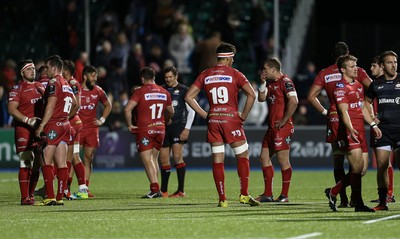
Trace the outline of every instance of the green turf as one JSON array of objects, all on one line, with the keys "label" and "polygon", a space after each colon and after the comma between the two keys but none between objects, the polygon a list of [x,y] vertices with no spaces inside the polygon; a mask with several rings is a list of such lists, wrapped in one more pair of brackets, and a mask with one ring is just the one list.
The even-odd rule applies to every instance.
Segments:
[{"label": "green turf", "polygon": [[[291,186],[289,203],[265,203],[256,208],[238,203],[239,183],[236,171],[226,171],[226,185],[229,208],[217,208],[218,199],[213,180],[211,171],[198,171],[188,169],[187,174],[186,191],[188,198],[140,199],[148,190],[148,184],[144,171],[102,172],[94,171],[91,181],[91,190],[97,197],[85,200],[66,201],[64,206],[43,207],[19,205],[19,189],[17,179],[17,172],[0,172],[0,238],[239,238],[364,238],[399,238],[400,207],[398,202],[389,204],[389,211],[381,211],[374,213],[355,213],[353,208],[342,209],[338,212],[331,212],[324,194],[324,189],[333,183],[332,171],[298,171],[294,169]],[[367,205],[376,206],[368,201],[377,197],[375,177],[376,171],[371,169],[363,179],[363,196]],[[263,191],[262,173],[258,170],[252,170],[250,182],[250,193],[255,197]],[[274,195],[279,197],[281,182],[281,171],[275,170]],[[170,194],[176,189],[176,174],[173,170],[170,180]],[[390,216],[394,218],[367,224],[368,220],[384,218]],[[400,175],[396,170],[395,181]],[[77,188],[75,178],[72,187]],[[38,185],[42,185],[42,177]]]}]

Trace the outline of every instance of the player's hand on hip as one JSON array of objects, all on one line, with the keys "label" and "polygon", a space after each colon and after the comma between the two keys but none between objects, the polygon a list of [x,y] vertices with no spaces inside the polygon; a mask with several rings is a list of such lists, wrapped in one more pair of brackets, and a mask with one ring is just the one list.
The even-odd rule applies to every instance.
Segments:
[{"label": "player's hand on hip", "polygon": [[287,123],[282,120],[279,121],[276,121],[274,125],[275,129],[279,129],[278,130],[282,128],[282,127]]},{"label": "player's hand on hip", "polygon": [[377,127],[372,127],[374,135],[375,140],[376,139],[380,139],[382,137],[382,133],[380,129]]},{"label": "player's hand on hip", "polygon": [[186,128],[181,132],[180,137],[180,141],[182,142],[187,141],[189,134],[189,129]]},{"label": "player's hand on hip", "polygon": [[245,117],[244,119],[242,112],[237,112],[239,118],[243,121],[247,120],[246,119]]},{"label": "player's hand on hip", "polygon": [[102,120],[95,118],[93,122],[96,126],[100,126],[103,125],[104,122]]},{"label": "player's hand on hip", "polygon": [[41,125],[40,124],[38,128],[35,132],[35,136],[38,138],[40,138],[42,134],[43,130],[43,126]]}]

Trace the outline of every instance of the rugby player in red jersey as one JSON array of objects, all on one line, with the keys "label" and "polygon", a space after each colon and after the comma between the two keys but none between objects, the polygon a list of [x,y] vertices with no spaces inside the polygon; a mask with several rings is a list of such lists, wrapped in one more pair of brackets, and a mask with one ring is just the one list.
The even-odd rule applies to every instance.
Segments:
[{"label": "rugby player in red jersey", "polygon": [[[85,66],[82,73],[82,90],[80,103],[81,105],[78,114],[82,122],[82,128],[80,140],[80,149],[83,150],[86,181],[86,186],[89,187],[93,164],[93,160],[96,149],[100,146],[99,137],[99,126],[103,125],[111,111],[112,105],[110,100],[103,89],[99,86],[96,85],[98,73],[98,70],[92,66]],[[103,104],[103,110],[100,118],[97,118],[97,108],[99,103]],[[88,196],[93,198],[94,196],[88,189]]]},{"label": "rugby player in red jersey", "polygon": [[[184,100],[203,118],[208,120],[207,139],[211,146],[213,165],[212,164],[214,181],[219,197],[218,207],[226,208],[228,205],[225,189],[225,174],[224,169],[225,147],[225,143],[230,145],[234,152],[238,163],[237,170],[240,180],[240,191],[239,202],[245,204],[252,206],[259,206],[260,202],[251,197],[248,191],[250,170],[247,139],[244,131],[243,124],[247,117],[255,101],[255,93],[252,86],[244,75],[232,66],[236,52],[236,46],[223,42],[216,49],[217,64],[214,66],[201,72],[189,89]],[[210,105],[208,113],[197,103],[196,98],[202,89],[207,97],[209,105]],[[247,100],[241,113],[238,108],[238,93],[242,90]]]},{"label": "rugby player in red jersey", "polygon": [[[40,121],[43,107],[42,97],[44,93],[44,87],[38,82],[34,81],[36,74],[35,67],[33,61],[29,59],[23,60],[18,64],[19,73],[17,77],[21,80],[10,90],[8,101],[8,111],[13,118],[15,129],[14,133],[15,137],[16,152],[19,156],[20,162],[19,174],[18,174],[21,197],[21,205],[32,205],[36,202],[33,195],[39,176],[39,165],[35,166],[36,170],[31,170],[34,166],[34,158],[38,156],[33,147],[35,135],[35,128]],[[36,164],[40,162],[35,162]]]},{"label": "rugby player in red jersey", "polygon": [[[42,170],[45,183],[47,197],[39,205],[49,206],[56,205],[64,205],[63,198],[64,189],[67,187],[68,175],[68,169],[66,164],[68,143],[71,141],[71,134],[69,118],[77,112],[78,108],[75,97],[70,86],[61,74],[63,66],[63,61],[59,56],[56,55],[46,58],[47,74],[50,79],[45,92],[45,102],[46,104],[42,121],[36,131],[36,136],[41,137],[44,133],[47,138],[47,146],[43,149],[44,163]],[[55,196],[53,183],[54,177],[53,162],[57,167],[57,175],[58,183],[56,196]]]},{"label": "rugby player in red jersey", "polygon": [[[87,186],[86,185],[85,168],[80,158],[79,151],[79,144],[82,127],[82,121],[78,115],[79,109],[78,112],[71,117],[70,121],[72,133],[72,140],[68,147],[68,151],[67,164],[69,172],[68,183],[68,187],[65,191],[64,196],[68,199],[83,199],[88,198]],[[75,65],[72,61],[68,60],[64,60],[63,75],[71,87],[80,108],[81,89],[81,85],[73,76],[75,73]],[[78,182],[78,190],[75,194],[71,195],[70,190],[70,186],[72,182],[72,178],[75,171]]]},{"label": "rugby player in red jersey", "polygon": [[[335,183],[342,179],[346,173],[344,167],[345,152],[342,152],[337,145],[337,137],[339,121],[339,117],[334,100],[333,92],[337,82],[341,80],[342,77],[336,64],[337,60],[340,56],[349,54],[349,50],[347,44],[343,42],[337,42],[334,47],[332,54],[334,58],[335,63],[320,71],[315,78],[313,84],[308,93],[307,99],[313,107],[323,115],[327,115],[326,142],[331,144],[333,154],[334,172]],[[372,81],[363,68],[359,67],[355,80],[360,82],[366,89]],[[323,90],[325,91],[328,97],[330,106],[328,110],[321,104],[318,98]],[[350,207],[346,192],[346,187],[344,187],[340,195],[341,199],[340,207]],[[364,162],[363,175],[366,173],[368,166],[368,151],[362,153]]]},{"label": "rugby player in red jersey", "polygon": [[365,133],[364,120],[372,126],[373,134],[377,139],[381,137],[382,133],[371,117],[371,111],[363,104],[364,98],[364,87],[359,81],[355,80],[358,73],[357,58],[349,54],[338,57],[337,66],[343,78],[336,83],[333,92],[333,99],[335,103],[339,118],[339,125],[337,133],[338,146],[341,151],[344,152],[350,164],[351,169],[334,187],[325,189],[325,193],[329,201],[329,206],[333,211],[337,211],[336,204],[336,197],[340,192],[343,187],[347,186],[346,183],[348,181],[351,187],[351,201],[353,202],[356,212],[375,212],[375,210],[368,207],[364,204],[362,197],[362,176],[364,168],[363,152],[367,151],[368,147]]},{"label": "rugby player in red jersey", "polygon": [[[128,128],[132,132],[136,132],[136,146],[145,169],[146,174],[150,183],[150,191],[141,198],[157,198],[162,197],[158,180],[158,155],[163,143],[165,135],[165,125],[171,123],[171,119],[174,113],[174,109],[172,105],[171,97],[168,91],[155,83],[155,73],[153,69],[149,67],[144,67],[140,73],[143,85],[135,89],[130,99],[125,107],[124,112]],[[133,125],[132,120],[132,112],[134,109],[141,114],[137,114],[136,125]]]},{"label": "rugby player in red jersey", "polygon": [[[297,93],[292,80],[285,74],[281,71],[282,66],[280,61],[276,58],[271,58],[265,61],[263,71],[261,75],[261,86],[259,90],[258,100],[261,102],[267,101],[269,110],[268,119],[268,129],[264,136],[260,158],[264,179],[264,193],[257,198],[260,202],[289,202],[288,194],[292,175],[292,167],[289,158],[291,138],[294,132],[294,126],[292,120],[292,116],[296,110],[298,103]],[[274,170],[271,159],[275,154],[281,167],[282,181],[282,189],[279,197],[273,200],[273,184]]]}]

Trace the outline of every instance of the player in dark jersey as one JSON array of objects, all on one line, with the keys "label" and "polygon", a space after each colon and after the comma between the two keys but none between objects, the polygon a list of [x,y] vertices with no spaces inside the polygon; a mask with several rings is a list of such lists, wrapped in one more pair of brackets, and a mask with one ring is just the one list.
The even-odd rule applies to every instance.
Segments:
[{"label": "player in dark jersey", "polygon": [[[386,200],[389,203],[395,202],[394,193],[394,170],[391,161],[395,161],[395,155],[393,151],[392,151],[390,155],[388,169],[388,192]],[[372,78],[376,80],[384,76],[384,72],[379,62],[379,56],[375,56],[372,60],[370,69]],[[373,102],[373,108],[374,114],[372,115],[376,123],[379,123],[378,114],[377,115],[378,109],[378,105],[377,98],[375,98]],[[374,138],[370,136],[370,142],[371,148],[374,144]],[[373,159],[376,160],[376,156],[375,149],[374,147],[373,155]],[[379,197],[378,199],[372,200],[369,202],[374,202],[379,203]]]},{"label": "player in dark jersey", "polygon": [[44,88],[39,82],[35,82],[35,67],[33,62],[29,59],[21,61],[18,65],[19,72],[18,77],[20,80],[12,89],[9,94],[8,103],[8,111],[13,118],[15,129],[15,139],[16,153],[18,154],[20,161],[20,166],[18,175],[21,197],[21,205],[32,205],[36,202],[33,195],[39,176],[39,161],[36,161],[34,166],[34,159],[38,157],[39,152],[35,152],[33,145],[35,136],[34,131],[42,116],[43,105],[42,96],[44,93]]},{"label": "player in dark jersey", "polygon": [[195,112],[184,100],[188,87],[178,82],[178,72],[174,65],[163,70],[164,77],[166,84],[162,86],[164,88],[170,93],[173,107],[175,112],[172,118],[172,123],[166,126],[166,132],[162,148],[161,147],[159,158],[161,165],[161,191],[163,198],[168,196],[168,183],[171,171],[170,156],[171,152],[175,165],[178,182],[178,189],[172,194],[169,197],[186,197],[184,186],[186,169],[186,165],[183,158],[183,147],[188,138],[190,129],[194,119]]},{"label": "player in dark jersey", "polygon": [[[189,89],[184,100],[203,118],[208,120],[207,139],[211,146],[213,163],[213,173],[215,185],[219,196],[219,200],[218,207],[226,208],[228,205],[225,189],[224,159],[225,148],[224,143],[228,143],[234,152],[238,163],[237,169],[240,180],[241,189],[240,190],[239,202],[245,204],[252,206],[259,206],[260,202],[256,200],[249,194],[248,190],[250,170],[247,139],[243,127],[243,123],[246,119],[255,101],[255,93],[252,86],[244,75],[232,66],[236,52],[236,48],[231,44],[223,42],[216,48],[217,65],[201,72]],[[211,109],[207,112],[197,103],[196,98],[202,89],[206,95]],[[238,94],[241,89],[247,98],[244,108],[241,113],[238,109]]]},{"label": "player in dark jersey", "polygon": [[364,120],[371,125],[373,130],[372,134],[377,138],[381,138],[381,132],[373,120],[371,114],[371,107],[363,104],[364,98],[364,89],[361,83],[355,80],[358,73],[357,58],[351,55],[340,56],[337,62],[338,69],[342,75],[342,79],[336,83],[334,90],[334,101],[340,118],[337,139],[339,143],[338,146],[341,151],[346,152],[346,156],[349,161],[351,169],[334,187],[325,189],[325,193],[329,201],[329,206],[333,211],[337,211],[336,202],[336,197],[349,181],[351,188],[351,200],[354,204],[355,212],[375,212],[375,210],[368,207],[364,204],[362,197],[362,174],[364,167],[363,153],[368,147],[365,133]]},{"label": "player in dark jersey", "polygon": [[[155,73],[153,69],[149,67],[144,67],[140,73],[143,85],[143,86],[136,88],[126,106],[124,112],[128,128],[131,132],[136,134],[136,146],[145,169],[150,185],[150,191],[141,198],[157,198],[162,197],[158,180],[158,155],[165,137],[165,125],[171,122],[171,119],[174,113],[174,109],[172,105],[171,97],[167,90],[162,87],[155,84]],[[133,125],[132,118],[132,111],[136,109],[141,114],[137,114],[136,125]]]},{"label": "player in dark jersey", "polygon": [[389,164],[389,158],[392,150],[396,150],[397,151],[400,145],[400,127],[398,119],[400,118],[400,110],[399,106],[400,102],[400,77],[397,71],[398,58],[396,53],[392,51],[386,51],[380,55],[379,62],[384,72],[384,76],[372,82],[366,93],[365,104],[369,107],[375,98],[378,104],[377,117],[379,121],[378,125],[382,132],[382,137],[374,140],[373,145],[376,154],[377,166],[377,179],[379,200],[379,204],[373,209],[378,210],[388,210],[387,204],[388,182],[388,176],[387,172]]}]

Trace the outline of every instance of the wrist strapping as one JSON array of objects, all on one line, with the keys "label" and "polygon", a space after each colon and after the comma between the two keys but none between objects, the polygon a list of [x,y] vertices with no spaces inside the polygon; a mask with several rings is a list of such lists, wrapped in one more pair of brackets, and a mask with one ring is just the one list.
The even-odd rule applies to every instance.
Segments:
[{"label": "wrist strapping", "polygon": [[266,82],[265,82],[261,84],[259,88],[260,93],[261,92],[265,92],[266,90]]}]

